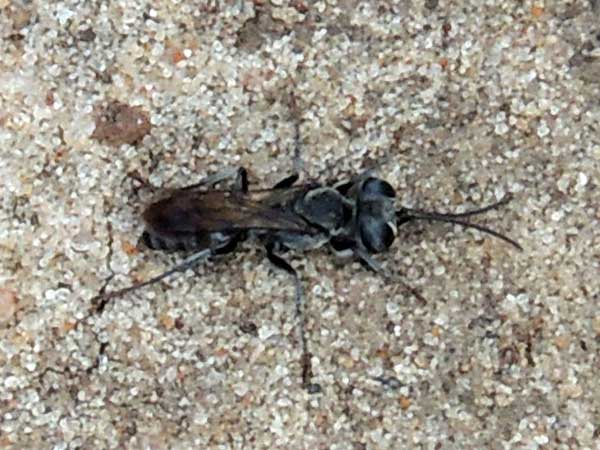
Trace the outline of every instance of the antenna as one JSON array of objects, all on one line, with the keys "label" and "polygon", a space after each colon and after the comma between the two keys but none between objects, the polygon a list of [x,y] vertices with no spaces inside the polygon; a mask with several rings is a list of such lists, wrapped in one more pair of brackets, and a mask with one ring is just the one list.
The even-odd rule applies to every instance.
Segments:
[{"label": "antenna", "polygon": [[503,199],[493,204],[481,208],[460,213],[453,214],[433,212],[407,208],[402,208],[396,211],[397,226],[409,221],[414,220],[436,221],[456,224],[468,228],[473,228],[505,241],[521,251],[524,249],[514,240],[494,230],[482,225],[463,220],[463,218],[484,213],[496,209],[506,204],[512,200],[512,195],[506,195]]}]

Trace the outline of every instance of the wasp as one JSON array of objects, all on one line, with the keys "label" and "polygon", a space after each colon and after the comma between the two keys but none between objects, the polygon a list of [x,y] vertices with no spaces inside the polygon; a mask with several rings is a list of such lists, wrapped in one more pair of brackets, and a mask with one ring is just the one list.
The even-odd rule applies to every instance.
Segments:
[{"label": "wasp", "polygon": [[[408,222],[418,220],[447,222],[473,228],[501,239],[519,249],[520,245],[510,238],[487,227],[467,221],[466,217],[483,213],[506,204],[510,197],[482,208],[458,214],[448,214],[397,207],[395,190],[388,182],[367,172],[342,182],[332,183],[309,182],[297,184],[299,176],[293,173],[269,189],[249,190],[247,171],[243,168],[209,177],[199,183],[176,190],[170,195],[150,205],[142,215],[145,227],[140,240],[148,248],[161,251],[179,251],[191,254],[179,264],[151,279],[120,290],[103,294],[95,299],[96,311],[101,312],[110,299],[159,281],[177,272],[186,270],[211,257],[233,252],[241,241],[252,238],[265,248],[267,258],[276,267],[288,273],[295,281],[295,303],[299,337],[302,347],[302,384],[310,392],[320,392],[320,385],[311,382],[312,372],[306,336],[304,332],[304,296],[298,273],[280,254],[287,250],[312,250],[328,245],[338,256],[353,256],[374,272],[387,274],[373,256],[389,249],[396,238],[400,226]],[[235,178],[230,189],[218,189],[217,185],[228,178]],[[414,289],[406,287],[413,293],[424,301]]]}]

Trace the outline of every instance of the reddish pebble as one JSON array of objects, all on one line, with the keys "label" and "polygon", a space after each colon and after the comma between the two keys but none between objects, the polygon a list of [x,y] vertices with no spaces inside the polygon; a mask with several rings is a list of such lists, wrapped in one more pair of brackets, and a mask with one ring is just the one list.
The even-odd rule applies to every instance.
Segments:
[{"label": "reddish pebble", "polygon": [[0,288],[0,323],[4,323],[10,321],[14,315],[16,311],[17,307],[17,297],[15,292],[8,289]]},{"label": "reddish pebble", "polygon": [[531,13],[534,17],[538,18],[543,15],[544,11],[544,10],[542,7],[538,6],[533,6],[531,9]]},{"label": "reddish pebble", "polygon": [[134,144],[140,141],[146,135],[150,132],[151,126],[148,114],[138,107],[134,107],[117,101],[111,101],[108,105],[104,105],[96,108],[95,129],[92,135],[93,139],[113,145],[130,144]]}]

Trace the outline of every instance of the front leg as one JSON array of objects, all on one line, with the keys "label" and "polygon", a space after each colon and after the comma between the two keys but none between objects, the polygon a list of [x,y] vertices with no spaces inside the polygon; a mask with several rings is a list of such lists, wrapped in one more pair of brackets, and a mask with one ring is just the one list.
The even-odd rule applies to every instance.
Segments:
[{"label": "front leg", "polygon": [[310,393],[317,393],[322,390],[319,384],[310,382],[312,377],[311,355],[308,349],[307,339],[305,334],[304,317],[304,298],[302,286],[296,270],[286,261],[281,257],[275,254],[275,243],[268,243],[266,246],[267,256],[270,262],[276,267],[285,271],[294,278],[296,295],[295,301],[296,315],[298,322],[298,329],[302,350],[302,385]]},{"label": "front leg", "polygon": [[382,275],[383,277],[399,284],[416,298],[423,304],[427,303],[426,299],[422,296],[420,292],[408,284],[398,276],[394,276],[386,269],[364,249],[356,247],[354,253],[357,259],[367,268],[378,274]]}]

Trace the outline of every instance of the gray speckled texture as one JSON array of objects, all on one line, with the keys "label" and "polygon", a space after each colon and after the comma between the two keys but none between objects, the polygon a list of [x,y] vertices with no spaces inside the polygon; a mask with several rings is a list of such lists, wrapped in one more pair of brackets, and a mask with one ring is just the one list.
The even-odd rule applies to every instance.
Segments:
[{"label": "gray speckled texture", "polygon": [[[599,7],[595,1],[306,1],[152,2],[127,0],[106,2],[0,0],[0,417],[0,448],[11,449],[482,449],[600,449],[599,337],[600,177],[600,64]],[[315,377],[324,392],[310,396],[300,386],[300,347],[296,339],[292,282],[274,269],[250,243],[234,255],[111,302],[102,315],[90,315],[91,299],[108,280],[112,290],[161,272],[178,257],[134,250],[142,225],[138,214],[153,195],[126,177],[132,171],[159,187],[183,186],[225,167],[245,165],[255,185],[269,186],[293,169],[294,124],[300,124],[304,177],[342,178],[389,157],[379,172],[396,187],[401,204],[449,211],[487,204],[512,191],[514,202],[479,219],[523,243],[522,254],[501,242],[445,225],[405,225],[392,250],[379,260],[428,299],[424,305],[397,284],[386,282],[355,264],[338,265],[327,251],[289,255],[301,273],[308,299],[306,316]],[[147,112],[152,130],[133,145],[98,141],[93,133],[96,108],[114,100]],[[255,323],[257,335],[242,332]]]}]

